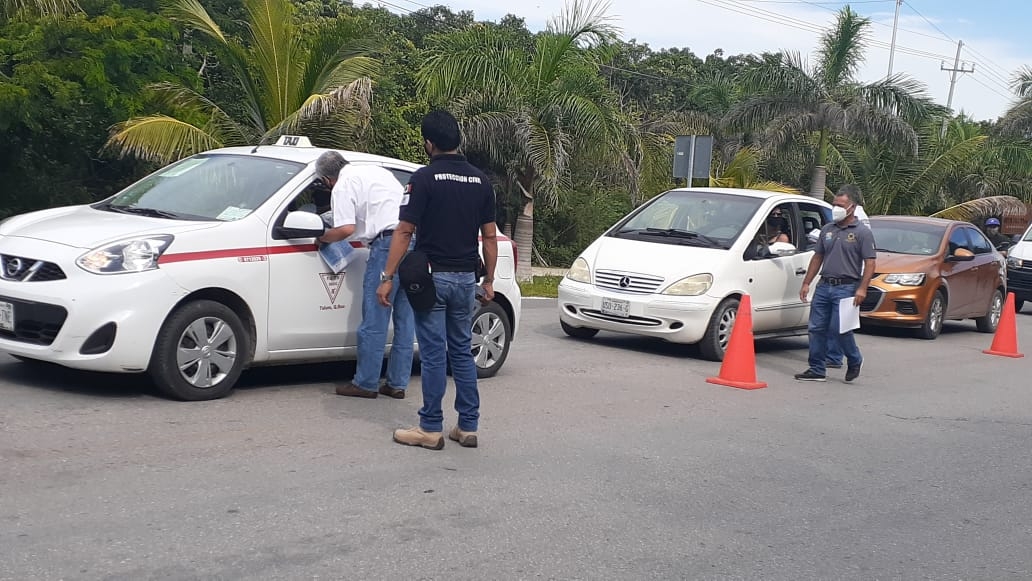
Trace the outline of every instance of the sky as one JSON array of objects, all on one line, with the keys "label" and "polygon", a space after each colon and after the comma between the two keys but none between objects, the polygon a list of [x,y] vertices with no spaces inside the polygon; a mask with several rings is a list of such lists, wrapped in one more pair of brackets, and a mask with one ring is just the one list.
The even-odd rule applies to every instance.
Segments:
[{"label": "sky", "polygon": [[[789,50],[812,56],[822,30],[830,26],[838,9],[848,3],[855,11],[872,20],[865,62],[860,71],[860,79],[869,82],[884,78],[888,72],[889,52],[896,0],[858,0],[849,3],[814,0],[609,0],[609,14],[625,39],[647,44],[654,50],[665,48],[688,48],[701,58],[721,48],[725,55]],[[1008,83],[1021,66],[1032,66],[1032,40],[1028,25],[1032,20],[1032,2],[1025,0],[984,0],[977,2],[954,0],[903,0],[900,11],[892,73],[904,73],[925,84],[928,94],[940,103],[947,104],[951,73],[940,68],[953,68],[959,40],[963,42],[960,67],[973,73],[958,73],[952,104],[953,109],[979,120],[1001,117],[1015,100]],[[565,6],[561,0],[385,0],[385,8],[415,10],[434,4],[443,4],[455,11],[472,9],[477,20],[497,20],[509,13],[523,18],[532,31],[540,30]]]}]

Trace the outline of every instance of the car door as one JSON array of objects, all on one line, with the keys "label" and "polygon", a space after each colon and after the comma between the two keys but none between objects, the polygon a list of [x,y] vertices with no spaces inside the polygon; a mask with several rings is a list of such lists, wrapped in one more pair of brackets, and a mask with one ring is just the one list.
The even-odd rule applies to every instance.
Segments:
[{"label": "car door", "polygon": [[362,282],[367,252],[366,248],[356,248],[356,255],[342,274],[334,274],[319,255],[314,238],[288,240],[277,231],[289,211],[309,209],[313,188],[309,186],[301,190],[280,208],[269,230],[268,259],[270,263],[268,337],[270,351],[310,350],[312,356],[318,356],[320,350],[325,350],[326,354],[357,346],[357,328],[361,321]]},{"label": "car door", "polygon": [[975,228],[969,227],[964,228],[971,242],[975,258],[973,262],[973,270],[977,273],[975,293],[973,297],[973,306],[976,315],[984,315],[989,308],[1000,269],[997,255],[991,243],[982,232]]},{"label": "car door", "polygon": [[975,269],[976,260],[957,261],[950,258],[956,256],[957,250],[964,250],[973,253],[972,244],[965,227],[954,226],[948,236],[948,245],[942,268],[942,277],[946,280],[948,292],[947,309],[946,318],[965,318],[971,315],[978,284],[978,273]]},{"label": "car door", "polygon": [[[757,332],[768,332],[799,327],[808,308],[799,298],[799,294],[809,254],[788,250],[791,254],[780,255],[771,253],[762,221],[753,234],[754,246],[762,250],[749,261],[753,274],[750,293],[754,311],[753,324]],[[764,209],[764,218],[778,208],[790,224],[789,234],[794,243],[799,230],[795,206],[789,203],[781,203]]]}]

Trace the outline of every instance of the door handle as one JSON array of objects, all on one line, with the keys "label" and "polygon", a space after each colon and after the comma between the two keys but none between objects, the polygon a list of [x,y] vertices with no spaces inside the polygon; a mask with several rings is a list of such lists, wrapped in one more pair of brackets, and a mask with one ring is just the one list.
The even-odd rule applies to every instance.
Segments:
[{"label": "door handle", "polygon": [[795,274],[798,276],[804,276],[806,273],[806,269],[800,268],[799,268],[795,270]]}]

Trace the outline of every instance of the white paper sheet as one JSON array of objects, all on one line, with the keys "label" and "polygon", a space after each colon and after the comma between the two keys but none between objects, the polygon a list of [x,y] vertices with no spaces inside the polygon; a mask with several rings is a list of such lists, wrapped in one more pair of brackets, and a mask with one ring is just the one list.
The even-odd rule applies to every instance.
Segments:
[{"label": "white paper sheet", "polygon": [[860,327],[860,307],[854,305],[854,297],[848,297],[840,300],[839,309],[839,324],[840,334],[855,330]]}]

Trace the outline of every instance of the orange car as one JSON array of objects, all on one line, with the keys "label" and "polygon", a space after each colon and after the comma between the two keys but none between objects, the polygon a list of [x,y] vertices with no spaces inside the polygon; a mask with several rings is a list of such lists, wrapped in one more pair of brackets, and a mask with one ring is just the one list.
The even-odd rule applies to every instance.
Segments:
[{"label": "orange car", "polygon": [[970,223],[923,217],[895,216],[877,216],[870,219],[878,251],[875,274],[861,308],[862,323],[914,327],[921,338],[934,339],[940,334],[944,320],[975,319],[979,332],[991,333],[995,331],[1001,317],[1006,289],[1006,262],[982,233]]}]

